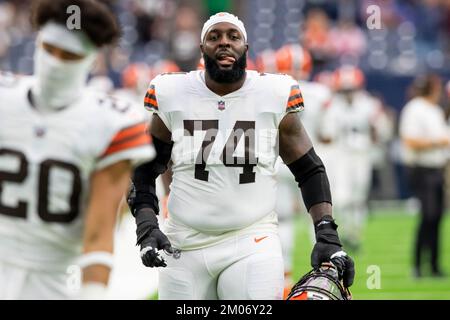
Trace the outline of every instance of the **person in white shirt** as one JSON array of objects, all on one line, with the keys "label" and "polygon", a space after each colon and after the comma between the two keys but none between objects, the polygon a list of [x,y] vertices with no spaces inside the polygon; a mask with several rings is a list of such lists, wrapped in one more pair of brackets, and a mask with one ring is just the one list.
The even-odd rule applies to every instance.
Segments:
[{"label": "person in white shirt", "polygon": [[404,149],[404,162],[408,166],[409,178],[413,193],[421,203],[421,220],[416,234],[414,265],[414,276],[418,277],[423,276],[423,261],[429,252],[430,256],[431,275],[437,277],[444,276],[439,264],[439,227],[444,209],[444,167],[447,163],[450,140],[448,127],[443,109],[438,105],[442,92],[442,81],[438,76],[431,74],[417,77],[412,85],[416,96],[405,105],[400,116],[400,135]]}]

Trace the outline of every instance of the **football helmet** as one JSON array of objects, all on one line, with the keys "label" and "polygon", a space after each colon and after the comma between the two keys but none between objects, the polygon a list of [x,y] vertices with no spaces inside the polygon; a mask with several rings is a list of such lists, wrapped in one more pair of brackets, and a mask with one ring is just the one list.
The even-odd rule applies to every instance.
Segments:
[{"label": "football helmet", "polygon": [[259,54],[256,59],[256,70],[260,72],[277,73],[278,71],[276,58],[275,51],[274,51],[270,49],[266,49]]},{"label": "football helmet", "polygon": [[310,54],[308,51],[298,44],[287,44],[276,51],[275,55],[276,59],[277,68],[279,73],[284,73],[290,75],[295,79],[300,80],[305,80],[309,78],[312,70],[312,59]]},{"label": "football helmet", "polygon": [[181,71],[179,67],[174,61],[166,59],[156,61],[154,64],[151,65],[150,70],[150,79],[152,79],[158,75],[160,74],[167,73],[172,73],[179,72]]},{"label": "football helmet", "polygon": [[129,89],[133,89],[137,92],[141,92],[146,90],[148,83],[155,77],[159,74],[173,72],[179,72],[180,68],[176,64],[176,63],[170,60],[157,60],[154,64],[150,65],[141,62],[129,64],[122,72],[122,87]]},{"label": "football helmet", "polygon": [[333,78],[334,85],[334,89],[337,91],[358,90],[362,88],[365,82],[365,78],[362,70],[356,67],[347,65],[348,66],[343,66],[337,69],[334,73],[334,80]]},{"label": "football helmet", "polygon": [[252,59],[248,58],[247,59],[247,65],[246,70],[257,70],[256,64]]},{"label": "football helmet", "polygon": [[323,263],[319,269],[313,269],[305,275],[296,283],[287,297],[287,300],[351,300],[351,294],[348,288],[344,288],[338,278],[338,273],[335,266],[331,263]]},{"label": "football helmet", "polygon": [[134,63],[127,66],[122,72],[122,86],[125,88],[130,88],[134,89],[137,88],[139,83],[145,83],[146,85],[151,81],[150,72],[150,66],[144,63]]}]

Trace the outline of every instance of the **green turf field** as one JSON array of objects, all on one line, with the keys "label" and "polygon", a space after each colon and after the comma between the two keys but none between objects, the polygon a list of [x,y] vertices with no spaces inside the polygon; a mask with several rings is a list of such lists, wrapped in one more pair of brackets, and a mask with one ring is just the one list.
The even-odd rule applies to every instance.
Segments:
[{"label": "green turf field", "polygon": [[[417,221],[417,217],[396,212],[382,211],[370,216],[364,234],[363,245],[359,253],[352,253],[356,266],[356,273],[355,282],[351,289],[354,299],[399,299],[403,300],[416,299],[450,299],[450,214],[445,215],[441,228],[441,264],[448,277],[439,279],[427,277],[416,279],[412,278],[412,269],[411,265],[414,239]],[[297,245],[294,250],[294,279],[298,279],[310,269],[309,262],[309,257],[312,247],[308,233],[309,222],[303,214],[296,222],[296,241]],[[380,289],[368,289],[367,281],[371,287],[376,286],[373,270],[378,267],[369,267],[373,268],[370,274],[366,272],[369,266],[378,266],[380,273]]]}]

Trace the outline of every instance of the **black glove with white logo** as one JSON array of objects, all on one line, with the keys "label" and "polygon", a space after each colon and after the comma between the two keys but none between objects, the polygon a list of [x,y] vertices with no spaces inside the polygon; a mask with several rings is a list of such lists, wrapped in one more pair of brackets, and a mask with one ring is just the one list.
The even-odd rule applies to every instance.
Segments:
[{"label": "black glove with white logo", "polygon": [[164,260],[157,251],[160,250],[165,250],[167,254],[172,254],[173,250],[169,240],[159,228],[156,211],[158,213],[158,199],[151,192],[137,193],[134,183],[131,182],[127,197],[127,202],[131,212],[136,220],[137,227],[136,231],[137,237],[137,245],[140,245],[140,254],[143,264],[148,267],[165,267],[167,266]]},{"label": "black glove with white logo", "polygon": [[314,269],[318,269],[323,262],[331,262],[335,265],[339,275],[339,280],[342,280],[344,287],[349,288],[353,283],[355,273],[353,260],[342,249],[342,245],[339,239],[337,231],[337,226],[332,217],[327,215],[315,224],[316,242],[311,254],[311,264]]},{"label": "black glove with white logo", "polygon": [[166,267],[167,265],[165,261],[158,252],[158,250],[163,250],[169,254],[173,254],[174,252],[170,242],[167,237],[159,228],[159,227],[156,215],[152,209],[147,207],[144,207],[137,210],[132,214],[135,215],[137,227],[136,231],[137,237],[137,245],[140,245],[140,254],[143,264],[148,267]]}]

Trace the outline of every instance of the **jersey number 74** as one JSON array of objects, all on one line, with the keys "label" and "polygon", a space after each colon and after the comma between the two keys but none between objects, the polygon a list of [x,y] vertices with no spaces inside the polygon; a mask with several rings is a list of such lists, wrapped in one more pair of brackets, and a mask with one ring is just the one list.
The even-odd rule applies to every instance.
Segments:
[{"label": "jersey number 74", "polygon": [[[224,165],[228,167],[242,167],[243,171],[239,176],[239,184],[255,183],[255,173],[252,169],[258,164],[258,159],[255,155],[255,121],[236,121],[232,131],[222,151],[220,158]],[[219,120],[184,120],[185,135],[194,136],[194,131],[207,131],[195,161],[195,171],[194,175],[197,180],[208,181],[209,172],[206,169],[206,162],[209,156],[213,144],[218,133]],[[242,137],[244,137],[245,147],[245,152],[244,157],[235,157],[233,154],[239,142]]]}]

